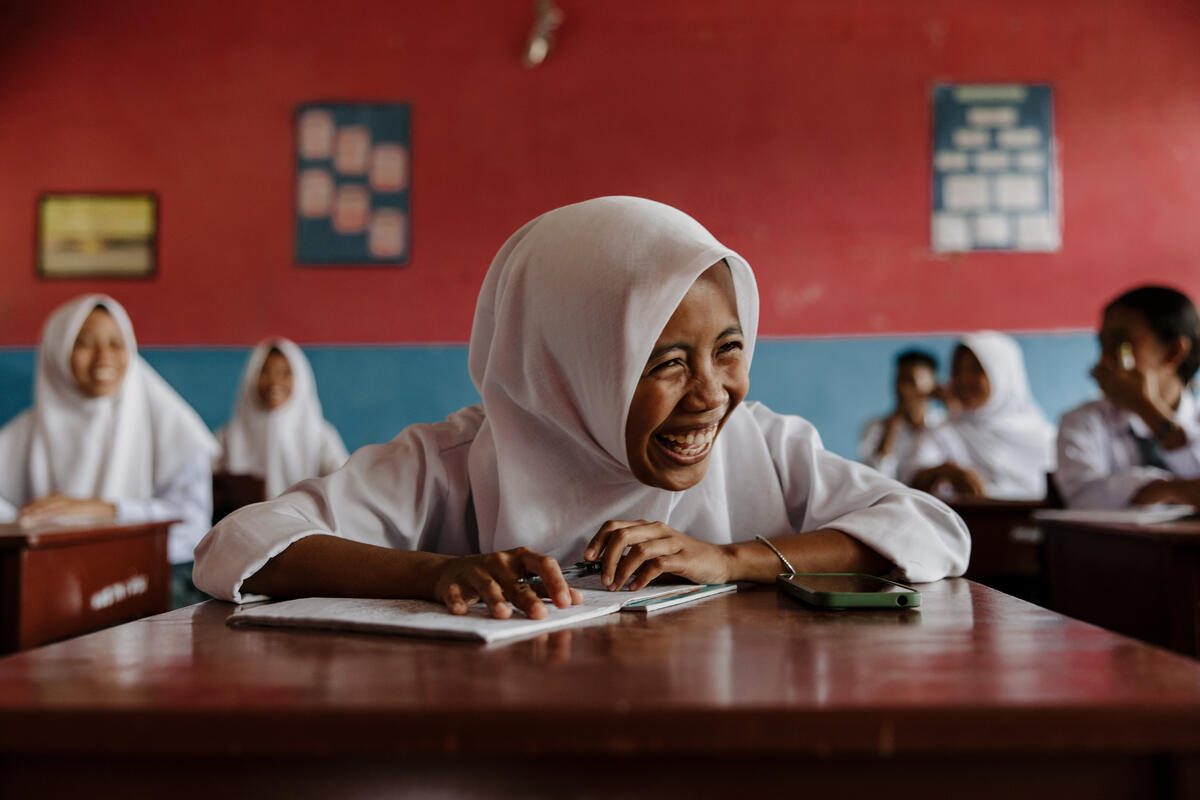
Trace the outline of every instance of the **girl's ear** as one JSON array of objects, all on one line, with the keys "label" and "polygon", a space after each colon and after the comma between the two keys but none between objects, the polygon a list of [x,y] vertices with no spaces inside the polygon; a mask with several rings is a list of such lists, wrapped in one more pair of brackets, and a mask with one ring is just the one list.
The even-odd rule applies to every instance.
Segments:
[{"label": "girl's ear", "polygon": [[1166,345],[1164,351],[1164,366],[1169,366],[1173,372],[1176,372],[1178,367],[1187,357],[1190,353],[1191,347],[1191,343],[1187,337],[1179,336],[1172,342]]}]

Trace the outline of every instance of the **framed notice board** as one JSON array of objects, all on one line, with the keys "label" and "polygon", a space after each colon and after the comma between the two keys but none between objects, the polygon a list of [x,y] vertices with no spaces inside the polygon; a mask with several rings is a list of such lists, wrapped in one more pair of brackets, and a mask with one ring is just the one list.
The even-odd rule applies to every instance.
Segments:
[{"label": "framed notice board", "polygon": [[939,252],[990,251],[1056,252],[1061,246],[1060,197],[1054,140],[1051,86],[1041,84],[936,85],[933,90],[932,249]]},{"label": "framed notice board", "polygon": [[296,263],[307,265],[364,264],[399,265],[407,263],[411,243],[410,188],[411,161],[410,106],[403,103],[309,103],[296,110]]}]

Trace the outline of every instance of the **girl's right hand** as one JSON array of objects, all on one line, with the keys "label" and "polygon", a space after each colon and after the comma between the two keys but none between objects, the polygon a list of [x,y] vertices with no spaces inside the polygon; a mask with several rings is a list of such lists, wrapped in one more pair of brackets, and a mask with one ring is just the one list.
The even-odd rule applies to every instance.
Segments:
[{"label": "girl's right hand", "polygon": [[[451,613],[465,615],[471,604],[481,601],[486,603],[492,616],[499,619],[510,619],[514,605],[530,619],[543,619],[548,613],[541,597],[549,597],[558,608],[565,608],[582,602],[582,594],[568,586],[555,559],[523,547],[510,550],[448,559],[441,565],[434,587],[434,598],[445,604]],[[518,579],[532,574],[542,578],[540,583],[519,583]]]}]

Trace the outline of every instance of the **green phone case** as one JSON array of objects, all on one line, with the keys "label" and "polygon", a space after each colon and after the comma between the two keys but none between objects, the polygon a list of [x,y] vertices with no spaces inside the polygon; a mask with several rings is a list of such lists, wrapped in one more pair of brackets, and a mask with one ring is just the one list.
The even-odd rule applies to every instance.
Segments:
[{"label": "green phone case", "polygon": [[[921,606],[921,596],[919,592],[905,585],[874,576],[855,573],[807,573],[795,574],[785,573],[777,576],[776,582],[781,590],[811,605],[822,608],[841,609],[864,608],[911,608]],[[873,584],[882,588],[870,591],[852,591],[821,589],[821,583],[864,583]]]}]

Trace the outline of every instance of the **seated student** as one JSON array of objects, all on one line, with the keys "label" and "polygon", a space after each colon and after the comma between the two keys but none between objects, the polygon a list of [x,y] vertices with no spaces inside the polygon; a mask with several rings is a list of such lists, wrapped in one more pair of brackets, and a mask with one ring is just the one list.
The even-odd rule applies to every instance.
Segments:
[{"label": "seated student", "polygon": [[216,453],[216,442],[197,414],[138,354],[132,326],[124,308],[108,295],[82,295],[56,309],[46,321],[38,351],[33,405],[0,430],[0,494],[26,520],[90,516],[124,523],[179,518],[168,534],[168,557],[173,565],[173,596],[177,605],[204,598],[190,585],[192,550],[211,523],[211,461]]},{"label": "seated student", "polygon": [[1054,479],[1065,503],[1071,507],[1106,509],[1165,502],[1200,505],[1200,412],[1188,385],[1200,365],[1200,316],[1191,300],[1179,291],[1161,286],[1142,286],[1120,295],[1105,307],[1100,330],[1101,358],[1091,372],[1105,397],[1070,411],[1062,418],[1058,438],[1058,468]]},{"label": "seated student", "polygon": [[581,600],[560,575],[559,560],[602,559],[605,586],[639,588],[665,572],[696,582],[773,581],[782,563],[755,535],[769,537],[799,571],[895,572],[909,581],[931,581],[965,570],[970,540],[962,521],[941,502],[823,449],[815,429],[801,418],[776,414],[756,403],[743,403],[757,330],[758,296],[751,268],[694,220],[669,206],[638,198],[608,196],[553,210],[524,225],[499,250],[481,288],[470,342],[469,369],[483,403],[460,410],[440,423],[409,426],[389,443],[361,448],[331,476],[304,482],[278,498],[236,511],[213,529],[197,548],[196,584],[222,599],[243,600],[249,595],[414,597],[438,600],[460,615],[481,598],[495,617],[509,618],[513,605],[533,619],[548,613],[534,588],[517,578],[531,572],[543,578],[541,588],[560,608]]},{"label": "seated student", "polygon": [[1046,476],[1053,462],[1054,429],[1045,418],[1031,394],[1020,347],[1011,337],[994,331],[983,331],[963,336],[953,355],[949,394],[960,404],[960,411],[943,424],[920,435],[907,461],[900,469],[901,478],[917,489],[933,492],[947,491],[958,498],[1039,499],[1045,496]]},{"label": "seated student", "polygon": [[273,338],[259,343],[250,355],[242,377],[239,393],[231,421],[216,434],[223,451],[216,467],[222,471],[264,477],[267,497],[273,497],[303,479],[327,475],[345,463],[348,453],[336,429],[324,419],[310,364],[299,347],[287,339]]},{"label": "seated student", "polygon": [[890,477],[896,478],[898,465],[907,462],[914,442],[920,433],[941,423],[945,418],[944,411],[930,402],[938,393],[937,374],[937,361],[931,354],[918,350],[906,350],[896,357],[894,387],[896,398],[895,407],[889,415],[872,420],[864,427],[858,446],[858,459]]}]

